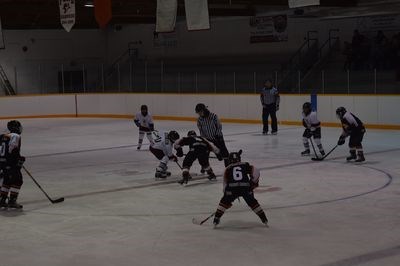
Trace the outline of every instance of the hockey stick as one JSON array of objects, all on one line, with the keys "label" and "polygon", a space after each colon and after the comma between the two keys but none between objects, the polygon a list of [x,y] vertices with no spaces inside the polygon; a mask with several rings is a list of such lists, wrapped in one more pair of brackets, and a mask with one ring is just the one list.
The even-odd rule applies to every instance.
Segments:
[{"label": "hockey stick", "polygon": [[50,198],[50,197],[44,190],[31,174],[23,165],[22,167],[24,170],[28,175],[34,182],[45,195],[49,201],[53,204],[62,202],[64,201],[64,197],[59,198],[54,200]]},{"label": "hockey stick", "polygon": [[319,158],[319,157],[316,152],[315,147],[311,138],[310,137],[310,141],[315,155],[315,158]]},{"label": "hockey stick", "polygon": [[182,167],[178,161],[175,161],[178,166],[182,171],[184,169]]},{"label": "hockey stick", "polygon": [[192,219],[192,223],[194,224],[201,225],[203,224],[215,215],[215,212],[213,213],[209,216],[203,220],[201,221],[200,221],[195,218]]},{"label": "hockey stick", "polygon": [[336,146],[331,149],[325,156],[316,158],[311,158],[312,160],[317,161],[321,161],[323,160],[335,150],[338,146],[337,144]]}]

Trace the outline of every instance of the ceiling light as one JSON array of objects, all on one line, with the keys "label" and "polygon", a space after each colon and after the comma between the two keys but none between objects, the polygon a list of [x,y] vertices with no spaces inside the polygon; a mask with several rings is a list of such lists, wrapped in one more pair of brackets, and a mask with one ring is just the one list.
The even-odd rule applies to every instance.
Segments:
[{"label": "ceiling light", "polygon": [[93,1],[88,1],[83,5],[86,7],[93,8],[94,6]]}]

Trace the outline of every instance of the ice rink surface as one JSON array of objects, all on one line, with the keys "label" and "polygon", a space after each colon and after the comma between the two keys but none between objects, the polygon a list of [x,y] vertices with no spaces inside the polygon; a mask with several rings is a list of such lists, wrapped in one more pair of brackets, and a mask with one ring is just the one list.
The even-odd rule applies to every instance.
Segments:
[{"label": "ice rink surface", "polygon": [[[270,228],[265,227],[243,201],[236,201],[223,217],[219,228],[213,229],[211,220],[200,226],[192,223],[192,218],[202,219],[214,212],[222,195],[221,175],[223,171],[223,163],[211,158],[211,164],[219,178],[215,183],[202,179],[193,181],[185,188],[176,183],[182,174],[176,164],[170,162],[169,166],[172,176],[165,181],[155,181],[154,174],[157,162],[145,144],[140,152],[136,150],[138,132],[132,121],[120,119],[105,119],[67,118],[20,120],[24,125],[22,154],[28,157],[25,166],[53,198],[64,196],[65,202],[52,205],[25,173],[20,202],[25,206],[23,211],[0,211],[0,265],[4,266],[137,265],[240,265],[305,266],[400,265],[400,131],[367,130],[364,140],[366,162],[360,164],[346,163],[345,158],[348,154],[347,142],[338,148],[323,162],[314,162],[308,157],[301,157],[303,127],[281,125],[277,136],[261,136],[261,125],[223,124],[226,143],[230,151],[243,149],[242,160],[250,162],[260,169],[262,179],[255,195],[268,215]],[[157,130],[176,130],[182,135],[197,127],[194,122],[155,121]],[[340,128],[322,128],[322,142],[327,152],[334,146],[341,132]],[[195,178],[201,178],[197,163],[191,170]],[[6,128],[6,120],[0,120],[0,128]]]}]

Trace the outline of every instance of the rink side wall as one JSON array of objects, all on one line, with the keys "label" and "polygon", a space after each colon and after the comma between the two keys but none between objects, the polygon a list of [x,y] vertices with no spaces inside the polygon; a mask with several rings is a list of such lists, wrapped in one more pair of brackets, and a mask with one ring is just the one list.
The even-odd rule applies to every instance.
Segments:
[{"label": "rink side wall", "polygon": [[[261,123],[261,115],[262,109],[258,95],[252,94],[164,94],[124,93],[103,94],[71,94],[31,95],[0,97],[0,119],[24,118],[63,117],[101,117],[130,118],[140,109],[140,105],[146,104],[155,119],[193,121],[196,117],[194,110],[195,105],[200,102],[205,103],[211,111],[217,113],[223,122],[242,123]],[[324,126],[339,126],[335,111],[338,106],[343,106],[358,116],[369,128],[388,129],[400,129],[400,95],[325,95],[317,95],[319,118]],[[282,94],[280,108],[278,112],[278,118],[281,124],[301,125],[301,106],[306,101],[310,101],[310,95]]]}]

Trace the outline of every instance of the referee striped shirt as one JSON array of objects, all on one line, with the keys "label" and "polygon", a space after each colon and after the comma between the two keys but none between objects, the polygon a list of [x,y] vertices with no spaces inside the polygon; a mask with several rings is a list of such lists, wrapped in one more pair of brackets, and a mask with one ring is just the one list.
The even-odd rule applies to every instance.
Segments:
[{"label": "referee striped shirt", "polygon": [[200,136],[212,141],[219,137],[223,136],[222,131],[222,126],[216,114],[210,112],[208,116],[206,117],[199,117],[197,121],[197,125],[199,129],[200,133]]}]

